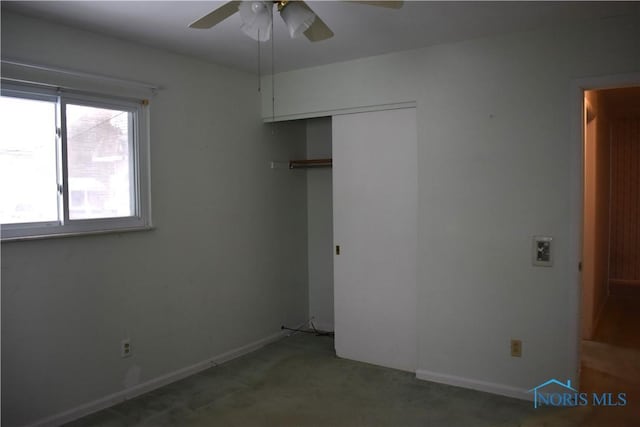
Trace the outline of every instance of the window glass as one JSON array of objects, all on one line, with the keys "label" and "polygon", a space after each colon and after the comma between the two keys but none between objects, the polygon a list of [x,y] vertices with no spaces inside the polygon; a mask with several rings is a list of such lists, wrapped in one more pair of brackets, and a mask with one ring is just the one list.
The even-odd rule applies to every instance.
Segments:
[{"label": "window glass", "polygon": [[58,221],[57,149],[56,142],[56,102],[6,96],[0,96],[0,184],[1,188],[0,207],[0,222],[5,224]]},{"label": "window glass", "polygon": [[130,124],[132,120],[132,112],[79,105],[66,104],[68,177],[69,197],[69,219],[87,219],[125,217],[134,215],[134,209],[131,178],[133,174],[131,163],[132,142]]}]

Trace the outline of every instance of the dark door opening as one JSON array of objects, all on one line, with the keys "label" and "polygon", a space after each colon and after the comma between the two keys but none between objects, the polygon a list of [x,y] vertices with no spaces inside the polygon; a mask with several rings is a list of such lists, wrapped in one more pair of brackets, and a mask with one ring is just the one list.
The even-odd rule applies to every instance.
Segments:
[{"label": "dark door opening", "polygon": [[640,422],[640,87],[584,91],[584,185],[582,269],[582,337],[580,371],[581,392],[607,392],[628,394],[628,407],[606,413],[607,417],[615,416],[615,425],[632,425]]}]

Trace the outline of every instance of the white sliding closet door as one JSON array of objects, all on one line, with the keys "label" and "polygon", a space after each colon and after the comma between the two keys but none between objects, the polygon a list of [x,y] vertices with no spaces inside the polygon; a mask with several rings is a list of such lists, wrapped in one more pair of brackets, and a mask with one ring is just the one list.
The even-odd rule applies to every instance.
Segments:
[{"label": "white sliding closet door", "polygon": [[417,141],[415,108],[409,108],[333,116],[333,175],[334,243],[340,246],[340,255],[334,254],[335,347],[338,356],[346,358],[414,372],[416,368],[417,338],[416,334],[417,236]]}]

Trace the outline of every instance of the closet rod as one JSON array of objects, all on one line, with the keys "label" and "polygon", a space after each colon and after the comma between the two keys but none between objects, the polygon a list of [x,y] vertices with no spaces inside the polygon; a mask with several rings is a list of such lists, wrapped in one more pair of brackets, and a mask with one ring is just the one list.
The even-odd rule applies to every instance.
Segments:
[{"label": "closet rod", "polygon": [[320,159],[298,160],[293,160],[289,161],[289,169],[304,168],[330,167],[332,167],[332,159],[331,158],[327,159]]}]

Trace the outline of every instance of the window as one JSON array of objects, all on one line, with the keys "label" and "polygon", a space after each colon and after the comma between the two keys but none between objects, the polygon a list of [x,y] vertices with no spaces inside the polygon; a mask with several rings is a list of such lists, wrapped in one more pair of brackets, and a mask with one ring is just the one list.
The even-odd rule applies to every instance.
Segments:
[{"label": "window", "polygon": [[0,199],[0,221],[2,225],[2,239],[7,240],[33,237],[144,228],[149,227],[148,150],[147,131],[141,124],[145,123],[146,105],[139,101],[125,100],[94,95],[73,93],[47,88],[3,84],[0,100],[0,182],[2,195]]}]

